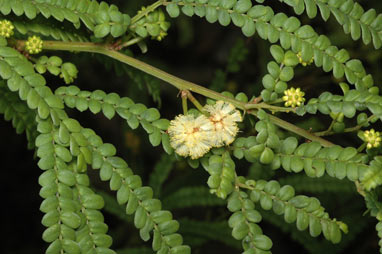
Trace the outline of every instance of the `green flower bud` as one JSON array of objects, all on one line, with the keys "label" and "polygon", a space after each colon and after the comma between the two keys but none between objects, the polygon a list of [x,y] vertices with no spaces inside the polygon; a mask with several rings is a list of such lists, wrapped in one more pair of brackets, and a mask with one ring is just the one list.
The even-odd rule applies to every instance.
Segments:
[{"label": "green flower bud", "polygon": [[269,148],[267,146],[261,154],[260,157],[260,162],[264,164],[269,164],[273,161],[274,157],[274,152]]},{"label": "green flower bud", "polygon": [[71,63],[64,63],[61,67],[61,72],[60,77],[64,79],[66,84],[68,84],[72,83],[77,76],[78,72],[78,71],[75,65]]},{"label": "green flower bud", "polygon": [[342,122],[335,122],[333,126],[333,131],[337,133],[341,133],[343,132],[345,128],[345,124]]}]

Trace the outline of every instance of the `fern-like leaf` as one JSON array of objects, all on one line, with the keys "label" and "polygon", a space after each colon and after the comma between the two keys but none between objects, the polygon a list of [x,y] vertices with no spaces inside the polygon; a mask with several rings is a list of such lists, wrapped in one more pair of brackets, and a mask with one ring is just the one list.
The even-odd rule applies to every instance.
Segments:
[{"label": "fern-like leaf", "polygon": [[124,34],[127,30],[130,20],[129,15],[121,13],[116,5],[109,5],[105,2],[101,2],[99,3],[95,0],[67,1],[41,0],[37,0],[33,1],[29,0],[19,0],[15,1],[1,0],[0,3],[0,12],[5,15],[7,15],[11,12],[18,16],[24,15],[30,19],[34,19],[37,15],[41,15],[47,19],[51,17],[61,22],[65,20],[73,24],[75,28],[79,28],[82,22],[89,30],[93,31],[95,36],[99,38],[102,38],[110,34],[114,37],[118,37]]},{"label": "fern-like leaf", "polygon": [[284,2],[289,5],[292,6],[296,14],[300,14],[305,10],[309,18],[314,18],[317,14],[319,10],[323,19],[327,21],[332,13],[338,23],[342,26],[345,33],[348,34],[350,33],[353,40],[357,40],[361,38],[366,45],[372,41],[375,49],[379,49],[382,45],[382,26],[380,25],[382,21],[382,14],[378,14],[375,9],[369,9],[366,12],[360,4],[352,0],[327,1],[321,0],[311,0],[297,1],[297,5],[295,1],[286,1],[280,0],[280,2]]},{"label": "fern-like leaf", "polygon": [[107,94],[101,90],[97,90],[93,92],[85,91],[81,91],[77,86],[70,86],[68,87],[59,87],[55,92],[65,103],[70,108],[75,108],[81,112],[88,109],[95,114],[101,112],[109,119],[113,118],[117,112],[117,114],[127,121],[128,125],[133,129],[136,129],[141,124],[142,126],[149,135],[149,141],[154,146],[162,145],[165,151],[170,154],[174,151],[170,145],[168,133],[163,132],[168,128],[169,122],[167,119],[161,119],[159,111],[155,108],[148,108],[144,105],[140,103],[135,104],[130,98],[126,97],[120,98],[119,94],[113,93]]},{"label": "fern-like leaf", "polygon": [[254,5],[249,1],[234,1],[226,2],[222,1],[218,3],[207,1],[197,1],[193,3],[173,1],[167,7],[167,11],[171,17],[177,17],[179,14],[179,5],[184,14],[191,16],[195,14],[200,17],[204,17],[208,22],[213,23],[218,22],[222,25],[228,25],[232,21],[234,25],[240,27],[245,36],[250,37],[256,33],[263,39],[273,43],[279,42],[283,49],[290,49],[296,54],[301,53],[302,60],[309,61],[313,56],[316,67],[322,67],[325,72],[333,71],[335,77],[338,78],[345,76],[349,83],[355,85],[357,89],[362,89],[366,87],[365,80],[367,76],[365,69],[360,61],[354,59],[350,60],[346,50],[332,46],[330,40],[326,36],[317,34],[311,26],[307,25],[301,26],[301,22],[295,17],[289,17],[283,13],[279,13],[275,14],[271,7],[260,5]]}]

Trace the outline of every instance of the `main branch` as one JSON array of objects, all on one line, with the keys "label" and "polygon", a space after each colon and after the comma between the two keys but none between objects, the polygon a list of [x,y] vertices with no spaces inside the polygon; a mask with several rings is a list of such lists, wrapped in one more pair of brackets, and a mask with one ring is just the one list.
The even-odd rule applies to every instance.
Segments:
[{"label": "main branch", "polygon": [[[245,111],[250,114],[256,115],[258,109],[266,109],[272,112],[286,112],[293,111],[293,109],[274,106],[264,103],[245,103],[228,97],[199,85],[179,78],[141,61],[114,50],[109,44],[99,44],[87,42],[73,42],[51,41],[44,41],[43,50],[61,50],[66,51],[89,52],[102,54],[117,60],[158,78],[174,86],[180,90],[185,90],[196,93],[215,100],[223,100],[231,103],[236,107]],[[318,142],[326,147],[335,145],[334,144],[322,138],[317,136],[310,132],[296,126],[270,114],[270,119],[273,123],[282,128],[297,134],[307,139]],[[24,48],[25,41],[19,40],[11,42],[17,48]]]}]

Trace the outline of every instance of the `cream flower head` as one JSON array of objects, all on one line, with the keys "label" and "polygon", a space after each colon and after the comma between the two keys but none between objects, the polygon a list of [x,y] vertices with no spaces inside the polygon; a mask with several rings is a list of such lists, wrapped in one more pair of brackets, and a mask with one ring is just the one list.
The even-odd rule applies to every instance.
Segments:
[{"label": "cream flower head", "polygon": [[213,147],[219,147],[231,144],[234,140],[237,134],[239,129],[236,122],[242,122],[242,117],[239,111],[230,103],[222,101],[218,101],[213,105],[207,105],[203,108],[210,114],[209,120],[213,123],[214,129],[214,135],[215,136],[211,137]]},{"label": "cream flower head", "polygon": [[199,158],[209,151],[212,146],[211,142],[211,138],[214,134],[213,132],[214,128],[213,124],[207,117],[203,115],[196,116],[189,114],[191,115],[181,115],[177,116],[174,120],[170,121],[170,125],[168,129],[168,133],[170,137],[170,144],[178,155],[186,157],[189,156],[193,159]]}]

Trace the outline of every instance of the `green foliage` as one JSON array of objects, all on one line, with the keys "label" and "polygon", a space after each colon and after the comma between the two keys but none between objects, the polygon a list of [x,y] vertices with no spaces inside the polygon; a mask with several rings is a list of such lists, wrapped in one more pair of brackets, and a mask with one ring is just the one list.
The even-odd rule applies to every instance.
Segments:
[{"label": "green foliage", "polygon": [[352,225],[351,230],[348,234],[344,235],[343,234],[343,238],[339,244],[333,245],[331,243],[319,238],[311,238],[309,235],[302,231],[300,231],[292,224],[288,224],[284,222],[283,218],[272,213],[262,212],[263,220],[279,228],[286,234],[290,235],[293,240],[299,243],[304,246],[304,248],[312,254],[320,254],[324,248],[327,252],[332,254],[339,253],[344,250],[348,243],[355,239],[364,230],[368,223],[364,220],[361,219],[362,217],[358,215],[359,217],[353,215],[350,219],[354,221],[355,217],[357,222]]},{"label": "green foliage", "polygon": [[276,61],[272,61],[268,63],[267,68],[269,74],[267,74],[263,77],[262,82],[265,89],[261,92],[262,99],[266,102],[276,101],[284,91],[288,88],[287,82],[293,79],[294,73],[293,68],[297,65],[298,61],[296,54],[291,51],[284,52],[284,51],[280,46],[272,45],[270,50],[272,55]]},{"label": "green foliage", "polygon": [[41,15],[48,19],[51,17],[61,22],[65,20],[73,24],[74,28],[79,28],[82,22],[89,30],[94,32],[95,37],[102,38],[110,34],[114,37],[118,37],[125,33],[130,23],[130,19],[129,15],[121,13],[115,5],[109,5],[105,2],[98,3],[97,1],[86,0],[76,1],[66,1],[60,2],[48,0],[38,0],[33,3],[29,0],[11,1],[4,0],[0,2],[0,12],[4,15],[8,15],[11,11],[17,16],[25,15],[28,19],[34,19],[37,15]]},{"label": "green foliage", "polygon": [[89,109],[94,114],[101,112],[109,119],[111,119],[117,114],[121,117],[126,120],[130,128],[134,129],[138,128],[140,124],[149,135],[150,142],[153,146],[157,146],[162,143],[163,147],[167,153],[172,154],[172,149],[168,143],[168,135],[164,132],[168,127],[169,121],[166,119],[160,119],[160,112],[155,108],[148,108],[144,105],[139,103],[135,104],[130,98],[126,97],[120,98],[119,94],[113,93],[107,94],[101,90],[97,90],[93,92],[85,91],[81,91],[77,86],[71,86],[67,87],[61,87],[57,89],[55,93],[60,97],[69,108],[75,108],[81,112]]},{"label": "green foliage", "polygon": [[165,20],[165,15],[161,10],[157,10],[150,13],[144,17],[142,18],[130,27],[136,34],[143,38],[147,37],[149,35],[154,39],[156,39],[160,41],[163,37],[167,35],[167,31],[170,27],[170,23],[169,22]]},{"label": "green foliage", "polygon": [[[330,40],[324,35],[318,35],[311,26],[307,25],[301,26],[301,22],[296,17],[289,17],[282,13],[274,14],[273,10],[269,6],[258,5],[252,6],[251,1],[221,1],[220,4],[213,1],[209,2],[197,0],[195,3],[181,2],[184,6],[181,10],[187,15],[191,16],[195,14],[200,17],[205,17],[209,23],[214,23],[218,20],[221,25],[227,25],[232,22],[235,26],[241,27],[243,34],[248,37],[253,36],[257,30],[259,37],[272,43],[279,42],[282,48],[286,49],[290,49],[296,54],[301,52],[301,56],[304,61],[309,61],[313,56],[316,67],[322,67],[325,72],[333,71],[336,78],[340,78],[345,76],[349,83],[353,84],[359,89],[369,88],[373,86],[373,82],[365,82],[368,77],[361,62],[358,60],[349,59],[347,51],[331,45]],[[193,9],[192,12],[186,13],[184,9]],[[180,13],[175,11],[172,16],[178,16]],[[174,4],[167,6],[176,6]]]},{"label": "green foliage", "polygon": [[19,17],[13,21],[15,28],[20,34],[25,35],[29,33],[39,34],[39,35],[57,40],[68,41],[80,41],[82,42],[89,41],[84,32],[77,30],[66,24],[64,26],[65,30],[60,28],[63,24],[59,22],[52,21],[47,23],[45,18],[41,17],[37,17],[33,20],[32,24],[29,19]]},{"label": "green foliage", "polygon": [[334,219],[330,219],[324,209],[320,204],[319,200],[315,198],[311,198],[303,195],[296,195],[293,187],[289,185],[285,185],[281,187],[277,181],[270,181],[268,182],[261,180],[255,183],[251,183],[254,187],[250,194],[250,199],[254,202],[259,202],[261,207],[265,210],[273,209],[273,212],[278,215],[284,215],[284,220],[288,223],[296,222],[297,229],[301,231],[309,228],[309,232],[312,237],[316,237],[322,233],[326,239],[334,243],[340,242],[341,238],[341,231],[347,233],[347,226],[342,222],[337,221]]},{"label": "green foliage", "polygon": [[[112,144],[103,144],[100,138],[93,133],[89,132],[87,139],[93,139],[91,143],[93,151],[91,164],[94,169],[100,169],[100,178],[104,181],[109,181],[111,190],[117,191],[117,200],[120,205],[126,205],[125,212],[129,215],[134,213],[134,224],[140,231],[141,238],[145,241],[151,239],[150,232],[153,231],[153,241],[152,246],[154,251],[160,252],[177,251],[176,253],[187,253],[190,251],[188,246],[182,245],[182,240],[181,236],[175,233],[179,229],[179,224],[176,220],[172,220],[172,214],[168,211],[161,210],[161,202],[157,199],[153,199],[153,192],[151,188],[146,186],[142,186],[142,181],[140,177],[133,174],[125,161],[119,157],[115,156],[116,150]],[[178,238],[174,243],[171,238]]]},{"label": "green foliage", "polygon": [[280,0],[280,2],[284,2],[292,7],[296,14],[300,15],[305,10],[309,18],[315,18],[319,10],[322,18],[327,21],[332,13],[338,23],[343,26],[344,32],[348,35],[350,32],[352,40],[359,40],[362,36],[362,40],[367,46],[372,40],[375,49],[379,49],[382,45],[382,31],[381,22],[382,18],[381,14],[377,14],[375,9],[369,9],[366,12],[360,4],[352,0],[327,1],[319,0],[306,0],[302,1],[284,0],[286,1]]},{"label": "green foliage", "polygon": [[25,104],[20,101],[18,96],[7,89],[5,83],[1,81],[0,86],[0,92],[1,96],[0,105],[0,111],[6,121],[12,121],[12,124],[17,134],[22,134],[25,130],[28,141],[28,148],[31,149],[35,148],[34,140],[38,134],[37,131],[37,125],[35,121],[36,113],[28,108]]},{"label": "green foliage", "polygon": [[272,246],[272,241],[266,236],[262,234],[262,229],[256,224],[261,221],[262,217],[258,211],[254,209],[255,207],[253,200],[249,198],[248,194],[244,192],[240,191],[234,191],[228,200],[227,206],[228,210],[233,213],[230,217],[228,221],[229,226],[232,228],[232,236],[238,240],[242,240],[243,248],[245,253],[254,253],[261,252],[268,253]]},{"label": "green foliage", "polygon": [[366,190],[370,190],[382,184],[382,177],[380,169],[382,165],[382,156],[378,156],[374,158],[374,160],[370,162],[370,166],[363,176],[361,180],[362,183]]},{"label": "green foliage", "polygon": [[314,142],[301,144],[301,145],[297,147],[297,140],[291,137],[284,140],[281,146],[280,155],[280,161],[282,166],[286,171],[298,173],[304,170],[307,175],[311,177],[321,177],[325,172],[330,176],[342,179],[346,177],[350,180],[354,181],[362,177],[362,175],[368,166],[364,164],[365,160],[365,155],[357,154],[357,150],[351,147],[345,148],[338,146],[333,146],[329,148],[324,148],[318,143]]},{"label": "green foliage", "polygon": [[56,56],[49,57],[49,58],[46,56],[42,56],[36,61],[35,68],[38,73],[43,74],[47,71],[52,74],[56,76],[60,75],[59,76],[63,78],[66,84],[72,83],[77,76],[78,72],[78,71],[75,65],[69,62],[65,63],[63,63],[62,59]]},{"label": "green foliage", "polygon": [[221,155],[214,155],[208,158],[208,162],[204,162],[204,167],[210,175],[207,183],[210,188],[212,193],[216,193],[217,196],[224,199],[233,191],[234,187],[235,169],[235,165],[228,152],[226,152]]},{"label": "green foliage", "polygon": [[364,91],[351,90],[343,96],[338,95],[334,95],[329,92],[325,92],[321,94],[318,98],[313,98],[304,106],[303,110],[311,114],[316,114],[318,110],[321,114],[341,114],[347,118],[353,118],[357,111],[362,111],[366,108],[374,115],[380,119],[382,115],[381,98],[376,92],[374,87]]},{"label": "green foliage", "polygon": [[[349,213],[341,205],[331,218],[322,204],[330,203],[327,193],[344,195],[343,203],[358,193],[364,198],[369,213],[377,219],[376,230],[382,238],[382,204],[380,200],[382,177],[381,137],[379,131],[362,130],[382,120],[382,97],[372,75],[368,73],[355,52],[332,45],[328,35],[321,35],[304,19],[275,12],[271,6],[260,5],[264,0],[174,0],[158,1],[146,6],[136,3],[124,3],[119,6],[93,0],[0,0],[0,18],[8,20],[1,23],[4,37],[0,37],[0,111],[6,121],[11,121],[17,135],[25,132],[29,149],[34,149],[38,167],[43,171],[39,178],[43,231],[42,238],[47,244],[46,253],[133,253],[190,254],[192,247],[209,252],[207,245],[212,241],[247,254],[267,254],[278,241],[269,238],[274,232],[262,232],[263,220],[288,233],[312,254],[329,248],[328,254],[343,251],[368,225],[367,220],[358,223],[363,206],[353,204]],[[225,53],[225,68],[215,68],[215,78],[208,88],[178,78],[137,59],[129,47],[137,45],[144,54],[153,44],[147,38],[162,41],[170,30],[170,18],[177,18],[182,13],[188,17],[197,16],[224,27],[223,34],[237,26],[248,40],[238,39],[232,41]],[[374,9],[366,10],[352,0],[279,0],[292,7],[297,16],[305,12],[311,20],[320,12],[325,23],[332,15],[354,41],[360,39],[367,45],[372,42],[376,50],[382,47],[382,16]],[[96,57],[109,71],[123,77],[129,76],[129,98],[106,85],[86,90],[78,81],[83,73],[77,70],[89,61],[74,56],[66,63],[66,55],[46,54],[50,51],[84,52],[104,55]],[[85,118],[74,119],[87,109],[93,114],[102,113],[104,117],[97,117],[105,131],[115,131],[106,122],[118,115],[129,128],[125,134],[126,151],[118,145],[104,142],[93,129],[84,127]],[[151,248],[124,240],[120,250],[114,252],[112,244],[124,236],[106,224],[102,209],[119,220],[136,228],[140,239],[151,244]],[[266,43],[258,43],[259,49],[266,48],[265,55],[257,55],[265,73],[252,82],[256,89],[248,89],[235,79],[245,75],[246,69],[262,69],[249,64],[253,59],[251,43],[255,34]],[[162,116],[174,118],[181,110],[177,107],[171,112],[171,91],[161,89],[161,80],[179,89],[184,115],[193,114],[201,117],[172,122]],[[334,76],[322,88],[316,79],[307,84],[299,79],[308,75],[316,66]],[[221,108],[206,109],[193,94],[204,95],[207,104],[223,101]],[[206,154],[198,159],[183,159],[184,149],[194,149],[195,154]],[[158,106],[145,106],[150,103],[137,89],[146,88]],[[218,138],[235,137],[233,144],[210,144]],[[89,169],[99,170],[99,182]],[[327,129],[317,132],[312,129],[328,125]],[[323,138],[335,134],[344,135],[328,140]],[[188,99],[197,109],[188,109]],[[30,40],[37,40],[38,44],[31,47]],[[176,210],[177,221],[169,210]],[[176,45],[167,42],[163,44],[170,48]],[[159,57],[166,60],[167,50]],[[321,240],[309,240],[322,235]],[[255,90],[257,94],[245,94]],[[316,195],[311,197],[299,193]]]}]

